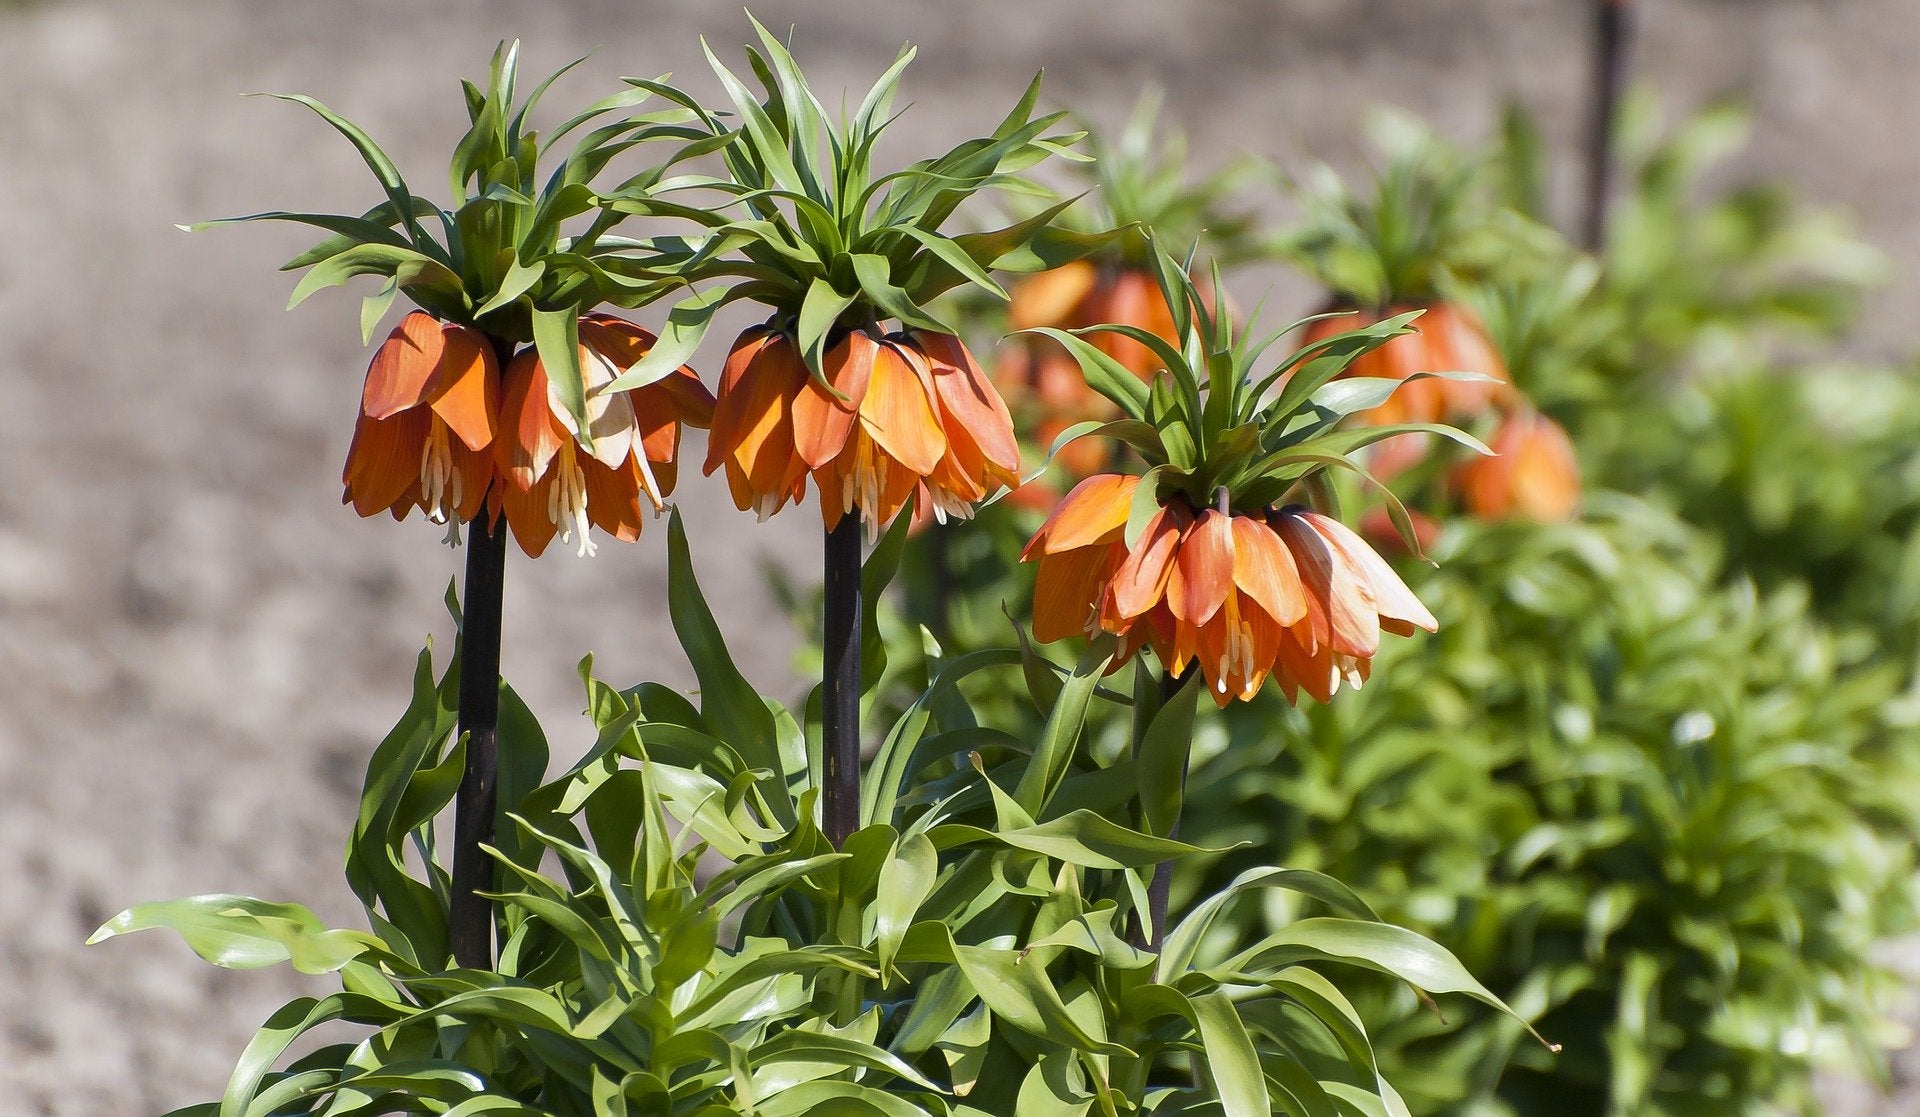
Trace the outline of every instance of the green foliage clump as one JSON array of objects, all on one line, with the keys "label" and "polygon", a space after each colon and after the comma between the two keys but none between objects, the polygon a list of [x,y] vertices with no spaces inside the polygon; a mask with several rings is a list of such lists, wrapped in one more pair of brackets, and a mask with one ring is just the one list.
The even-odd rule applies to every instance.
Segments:
[{"label": "green foliage clump", "polygon": [[[1324,968],[1397,975],[1429,991],[1494,999],[1444,950],[1380,919],[1346,887],[1321,874],[1261,866],[1239,876],[1177,921],[1157,955],[1136,946],[1143,872],[1198,848],[1118,823],[1131,802],[1163,810],[1165,795],[1149,777],[1185,751],[1198,685],[1158,705],[1102,689],[1103,648],[1066,671],[1014,650],[983,652],[940,664],[933,683],[892,726],[871,763],[858,830],[836,851],[815,823],[819,724],[755,693],[735,668],[693,575],[686,540],[675,519],[670,543],[672,620],[700,681],[700,702],[653,683],[616,691],[581,666],[596,740],[564,775],[540,785],[548,744],[524,706],[502,687],[503,827],[496,842],[499,963],[489,970],[450,967],[447,960],[448,873],[436,860],[433,819],[449,804],[463,767],[465,738],[453,733],[458,661],[437,680],[423,653],[409,710],[373,756],[346,867],[373,931],[329,930],[303,908],[220,894],[132,908],[97,936],[171,927],[209,962],[243,969],[290,962],[305,973],[339,973],[342,991],[282,1007],[249,1044],[221,1102],[178,1109],[177,1116],[393,1113],[587,1115],[1053,1117],[1060,1114],[1337,1114],[1404,1111],[1379,1069],[1359,1015]],[[963,685],[1012,671],[1045,721],[1036,734],[1017,736],[977,719]],[[1146,727],[1140,753],[1099,758],[1081,744],[1090,709],[1129,705]],[[1281,890],[1305,897],[1312,915],[1255,936],[1225,926],[1241,899]],[[314,1030],[340,1020],[363,1026],[361,1037],[289,1055]],[[898,557],[902,523],[866,570],[877,596]]]},{"label": "green foliage clump", "polygon": [[1651,490],[1683,518],[1710,533],[1724,550],[1731,566],[1767,587],[1805,585],[1818,611],[1832,623],[1869,630],[1885,655],[1912,663],[1920,630],[1920,383],[1910,371],[1833,364],[1781,373],[1756,370],[1701,377],[1669,395],[1663,415],[1646,417],[1654,427],[1600,467],[1622,487]]},{"label": "green foliage clump", "polygon": [[[1920,832],[1920,770],[1902,742],[1916,713],[1898,665],[1878,656],[1872,640],[1835,634],[1810,613],[1807,593],[1789,586],[1762,595],[1745,581],[1721,586],[1713,541],[1651,507],[1617,497],[1603,500],[1583,526],[1492,525],[1450,532],[1441,569],[1415,584],[1443,622],[1433,642],[1395,652],[1364,691],[1326,708],[1254,711],[1198,749],[1187,838],[1201,844],[1275,843],[1277,857],[1349,880],[1388,914],[1446,942],[1564,1051],[1554,1059],[1528,1049],[1508,1024],[1484,1019],[1453,1032],[1410,998],[1386,992],[1361,1004],[1414,1112],[1714,1115],[1809,1109],[1813,1070],[1834,1065],[1881,1077],[1892,976],[1870,959],[1877,940],[1914,928],[1911,845]],[[1235,871],[1230,855],[1188,888]]]}]

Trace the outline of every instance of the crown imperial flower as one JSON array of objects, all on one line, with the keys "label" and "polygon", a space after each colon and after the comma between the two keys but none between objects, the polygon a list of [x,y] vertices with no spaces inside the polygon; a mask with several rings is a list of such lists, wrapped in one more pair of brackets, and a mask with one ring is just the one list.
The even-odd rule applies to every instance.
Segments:
[{"label": "crown imperial flower", "polygon": [[954,332],[926,309],[939,295],[966,284],[1005,298],[994,270],[1038,271],[1093,252],[1107,242],[1104,235],[1066,237],[1050,224],[1068,203],[1054,205],[1003,228],[953,235],[942,230],[957,208],[979,191],[1019,186],[1019,173],[1043,158],[1068,151],[1079,134],[1047,135],[1062,113],[1034,118],[1038,79],[991,134],[889,174],[873,166],[874,141],[892,119],[891,105],[910,47],[848,117],[829,119],[784,44],[755,23],[762,50],[752,52],[760,96],[710,54],[709,61],[734,102],[739,128],[701,110],[693,151],[723,150],[728,176],[696,184],[721,196],[709,207],[687,204],[679,191],[636,191],[617,200],[617,209],[694,222],[699,232],[634,242],[620,266],[648,294],[659,284],[699,290],[674,307],[671,342],[624,376],[640,380],[691,352],[722,305],[749,298],[772,309],[770,320],[736,338],[721,379],[705,471],[724,470],[735,504],[764,518],[801,499],[811,477],[828,530],[856,513],[871,535],[907,508],[932,519],[971,516],[976,503],[1018,481],[1018,449],[1009,408]]},{"label": "crown imperial flower", "polygon": [[[1368,312],[1318,319],[1303,334],[1302,349],[1309,349],[1337,334],[1414,310],[1423,311],[1412,324],[1415,333],[1400,336],[1352,361],[1343,377],[1378,377],[1406,382],[1387,401],[1360,416],[1360,421],[1371,424],[1434,423],[1478,416],[1511,390],[1507,367],[1475,314],[1462,304],[1440,301],[1421,306],[1399,306],[1378,314]],[[1488,379],[1468,380],[1444,378],[1440,373],[1473,373]]]},{"label": "crown imperial flower", "polygon": [[458,541],[459,524],[472,521],[486,502],[496,476],[490,452],[495,437],[501,374],[492,346],[477,329],[438,321],[417,310],[407,315],[375,352],[366,375],[360,408],[343,473],[344,499],[363,518],[386,510],[399,520],[419,507],[431,521],[448,525],[449,541]]},{"label": "crown imperial flower", "polygon": [[1022,557],[1037,564],[1033,635],[1043,642],[1104,631],[1121,638],[1122,657],[1146,644],[1175,676],[1199,669],[1218,705],[1251,698],[1271,675],[1292,702],[1301,689],[1324,703],[1344,684],[1357,687],[1366,680],[1383,631],[1404,635],[1437,628],[1434,618],[1366,542],[1335,520],[1300,506],[1235,513],[1193,508],[1180,498],[1159,507],[1131,545],[1124,531],[1140,479],[1106,473],[1081,482],[1037,532]]},{"label": "crown imperial flower", "polygon": [[[1114,665],[1149,645],[1173,678],[1197,669],[1218,705],[1252,697],[1271,676],[1292,702],[1302,690],[1321,701],[1367,680],[1382,634],[1436,629],[1435,619],[1369,544],[1336,520],[1297,501],[1321,491],[1319,474],[1335,466],[1355,469],[1347,455],[1416,429],[1481,447],[1458,430],[1431,424],[1337,430],[1342,419],[1376,406],[1406,387],[1399,378],[1338,382],[1351,363],[1408,336],[1405,316],[1342,333],[1326,333],[1269,371],[1251,368],[1268,346],[1237,341],[1232,320],[1213,312],[1181,265],[1156,251],[1160,290],[1175,324],[1176,345],[1136,327],[1111,325],[1080,331],[1038,328],[1076,358],[1089,385],[1116,404],[1124,418],[1087,428],[1111,431],[1147,464],[1144,476],[1101,473],[1076,485],[1032,538],[1022,558],[1036,564],[1034,634],[1041,642],[1106,632],[1119,639]],[[1164,371],[1147,384],[1081,333],[1112,332],[1147,347]]]},{"label": "crown imperial flower", "polygon": [[638,538],[644,518],[661,511],[676,482],[680,427],[706,427],[712,422],[714,399],[692,370],[683,366],[646,386],[624,390],[606,390],[624,369],[638,362],[657,341],[652,333],[612,315],[589,314],[578,321],[579,361],[587,398],[585,434],[571,411],[562,404],[539,352],[529,348],[514,358],[507,369],[496,461],[506,480],[499,503],[522,549],[532,557],[542,553],[557,533],[565,543],[578,536],[578,554],[588,557],[597,549],[587,533],[591,525],[624,542]]},{"label": "crown imperial flower", "polygon": [[1571,521],[1578,513],[1581,499],[1581,481],[1575,450],[1565,430],[1548,417],[1529,408],[1519,407],[1504,413],[1488,443],[1495,455],[1467,460],[1454,469],[1449,480],[1470,513],[1482,519],[1516,518],[1546,523]]}]

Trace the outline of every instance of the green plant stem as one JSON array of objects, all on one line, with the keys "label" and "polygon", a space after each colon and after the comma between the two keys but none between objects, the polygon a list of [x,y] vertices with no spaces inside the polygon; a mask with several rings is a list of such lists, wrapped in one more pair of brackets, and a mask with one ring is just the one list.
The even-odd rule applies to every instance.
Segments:
[{"label": "green plant stem", "polygon": [[458,697],[458,726],[467,736],[464,773],[455,802],[455,829],[449,923],[450,944],[457,965],[470,968],[490,968],[493,961],[491,902],[479,893],[492,890],[491,859],[480,846],[492,840],[496,810],[498,770],[497,741],[502,607],[507,526],[503,520],[490,526],[484,514],[469,525],[459,653],[461,662]]},{"label": "green plant stem", "polygon": [[1587,155],[1587,205],[1582,243],[1595,254],[1604,248],[1614,183],[1613,139],[1620,99],[1628,78],[1629,58],[1636,14],[1633,0],[1595,0],[1596,27],[1593,99]]},{"label": "green plant stem", "polygon": [[823,831],[837,850],[857,828],[860,797],[860,734],[862,575],[862,518],[857,511],[848,513],[825,535],[822,708]]},{"label": "green plant stem", "polygon": [[[1160,952],[1164,943],[1167,925],[1173,869],[1173,862],[1168,861],[1157,864],[1148,888],[1149,922],[1144,949],[1156,954]],[[1160,704],[1163,708],[1181,688],[1185,678],[1168,669],[1160,677]],[[1183,808],[1190,756],[1181,766],[1179,804]],[[1178,839],[1180,818],[1177,812],[1165,838]]]}]

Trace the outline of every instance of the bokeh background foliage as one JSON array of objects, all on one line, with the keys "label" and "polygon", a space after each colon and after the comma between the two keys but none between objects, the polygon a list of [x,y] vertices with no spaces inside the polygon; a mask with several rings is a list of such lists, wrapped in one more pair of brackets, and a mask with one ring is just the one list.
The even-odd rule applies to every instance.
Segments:
[{"label": "bokeh background foliage", "polygon": [[[43,0],[0,13],[0,82],[24,108],[3,127],[14,153],[0,177],[0,226],[15,249],[0,266],[0,317],[13,341],[0,443],[11,485],[0,497],[0,656],[16,683],[0,710],[0,830],[21,854],[0,866],[7,892],[47,899],[0,912],[0,965],[18,993],[0,1006],[0,1079],[27,1114],[150,1111],[217,1091],[254,1020],[313,983],[292,976],[237,982],[158,940],[83,952],[77,942],[128,897],[243,886],[256,893],[306,896],[336,926],[358,918],[333,861],[367,751],[401,703],[393,687],[428,630],[447,631],[436,598],[453,566],[425,560],[407,533],[342,531],[333,474],[345,446],[340,370],[364,365],[350,301],[283,317],[284,290],[258,278],[300,243],[198,238],[196,266],[181,270],[175,221],[245,209],[285,186],[319,209],[357,189],[363,170],[316,131],[277,128],[275,111],[233,95],[255,89],[310,89],[377,129],[406,167],[426,166],[455,120],[442,86],[503,37],[522,36],[543,65],[599,48],[587,74],[692,70],[676,47],[699,31],[732,43],[748,33],[738,13],[597,3],[203,4],[191,12],[121,0]],[[1899,141],[1897,97],[1920,15],[1902,0],[1727,5],[1723,0],[1649,0],[1639,64],[1670,113],[1733,89],[1755,106],[1754,144],[1712,173],[1716,182],[1790,176],[1814,197],[1850,206],[1866,239],[1896,265],[1841,344],[1782,368],[1695,375],[1653,396],[1639,454],[1578,421],[1589,468],[1627,489],[1691,474],[1661,498],[1720,538],[1791,542],[1787,548],[1704,541],[1706,553],[1740,552],[1763,597],[1818,566],[1813,599],[1845,661],[1910,641],[1910,417],[1906,332],[1920,242],[1908,198],[1920,151]],[[1296,167],[1303,150],[1352,170],[1362,116],[1377,101],[1419,107],[1448,137],[1493,137],[1508,93],[1522,96],[1555,163],[1544,197],[1557,216],[1569,215],[1582,107],[1576,68],[1588,29],[1573,7],[1486,0],[1451,7],[1310,2],[1282,12],[992,0],[952,11],[810,2],[756,7],[771,26],[796,21],[803,50],[841,54],[850,77],[909,37],[926,44],[910,95],[926,108],[985,82],[1015,87],[1043,63],[1059,97],[1111,123],[1157,78],[1200,163],[1254,133],[1258,153]],[[550,619],[508,662],[530,705],[556,724],[579,705],[570,656],[591,644],[611,677],[693,681],[658,659],[666,618],[639,614],[612,624],[567,563],[517,569],[508,608]],[[759,624],[762,638],[738,650],[756,678],[781,670],[789,655],[754,575],[758,558],[806,547],[798,519],[709,554],[727,627]],[[636,547],[604,561],[645,595],[664,588],[662,549]],[[724,493],[690,478],[682,494],[695,533],[722,532]],[[1244,282],[1304,312],[1319,296],[1301,277],[1261,268]],[[1829,1082],[1829,1112],[1889,1114],[1905,1102],[1855,1098]],[[948,138],[982,122],[958,109],[928,126]],[[1741,578],[1734,564],[1705,560],[1715,585]],[[167,391],[153,391],[155,352],[166,354]],[[144,92],[131,99],[103,73],[120,73]],[[72,406],[76,383],[96,385],[90,406]],[[1721,438],[1731,415],[1745,415],[1739,440]],[[113,247],[74,252],[77,236]]]}]

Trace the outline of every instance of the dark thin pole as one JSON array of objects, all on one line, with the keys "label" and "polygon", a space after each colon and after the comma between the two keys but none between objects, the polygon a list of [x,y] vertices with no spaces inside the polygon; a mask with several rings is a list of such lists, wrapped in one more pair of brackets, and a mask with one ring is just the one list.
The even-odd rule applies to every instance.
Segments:
[{"label": "dark thin pole", "polygon": [[[468,525],[460,646],[461,669],[458,696],[458,727],[467,734],[465,768],[455,802],[455,830],[449,922],[450,945],[457,965],[467,968],[490,968],[493,963],[493,925],[491,903],[478,893],[493,890],[492,860],[480,847],[492,840],[497,803],[497,729],[505,555],[508,527],[504,520],[491,525],[484,512]],[[514,347],[511,341],[492,339],[503,369]]]},{"label": "dark thin pole", "polygon": [[1588,197],[1583,234],[1585,247],[1596,253],[1604,248],[1614,185],[1613,138],[1620,98],[1627,84],[1635,15],[1633,0],[1595,0],[1596,28],[1593,98],[1587,156]]},{"label": "dark thin pole", "polygon": [[824,647],[822,710],[823,754],[823,830],[836,849],[858,828],[861,751],[860,743],[862,518],[856,510],[843,516],[836,527],[826,533],[824,554],[825,590],[823,627]]},{"label": "dark thin pole", "polygon": [[[1148,889],[1149,927],[1145,949],[1158,955],[1164,943],[1168,919],[1173,868],[1172,861],[1158,863]],[[1168,669],[1160,677],[1160,702],[1162,709],[1178,692],[1185,680]],[[1180,791],[1176,810],[1183,808],[1186,792],[1188,765],[1182,763],[1180,775]],[[1177,812],[1166,838],[1178,839],[1180,817]]]}]

